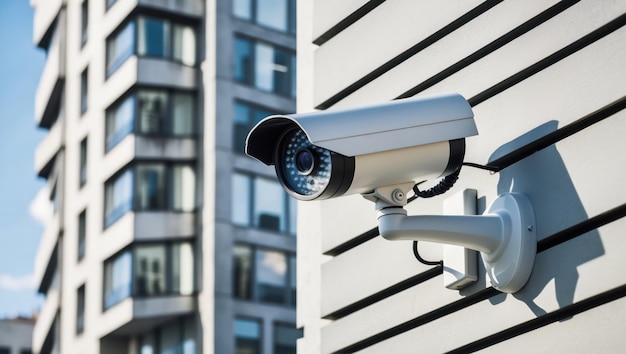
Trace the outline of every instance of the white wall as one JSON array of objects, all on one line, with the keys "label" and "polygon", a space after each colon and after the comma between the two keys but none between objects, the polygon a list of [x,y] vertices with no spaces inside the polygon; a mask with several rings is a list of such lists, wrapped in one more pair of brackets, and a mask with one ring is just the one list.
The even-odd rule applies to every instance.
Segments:
[{"label": "white wall", "polygon": [[[626,294],[626,276],[622,271],[626,241],[621,237],[626,224],[626,190],[619,188],[626,172],[622,135],[626,132],[625,92],[626,68],[626,4],[622,1],[555,1],[539,0],[510,2],[470,1],[353,1],[348,3],[316,0],[306,12],[304,4],[299,9],[299,111],[353,106],[427,93],[458,92],[465,96],[473,107],[479,135],[467,139],[466,161],[482,164],[498,163],[501,170],[494,174],[466,167],[450,195],[469,187],[478,191],[478,207],[481,212],[500,194],[511,191],[526,193],[536,207],[538,252],[534,269],[527,285],[515,295],[505,295],[491,288],[482,268],[478,283],[458,292],[443,288],[441,270],[423,265],[413,258],[410,242],[389,242],[376,237],[338,253],[334,248],[359,237],[375,226],[374,205],[358,196],[320,202],[301,203],[299,210],[299,325],[305,328],[299,347],[301,353],[330,353],[343,352],[392,353],[438,352],[487,348],[492,351],[560,352],[618,351],[626,348],[623,299]],[[430,200],[417,200],[407,208],[411,214],[440,214],[446,195]],[[441,259],[441,246],[423,245],[424,258]],[[400,291],[393,290],[404,281],[410,283]]]}]

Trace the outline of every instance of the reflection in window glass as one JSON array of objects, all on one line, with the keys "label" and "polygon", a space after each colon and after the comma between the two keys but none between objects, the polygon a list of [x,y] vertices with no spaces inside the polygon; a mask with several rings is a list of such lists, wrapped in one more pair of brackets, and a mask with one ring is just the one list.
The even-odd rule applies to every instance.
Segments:
[{"label": "reflection in window glass", "polygon": [[173,26],[173,39],[172,41],[173,51],[172,55],[174,59],[183,63],[183,64],[191,66],[195,64],[196,58],[196,42],[195,33],[192,27],[175,24]]},{"label": "reflection in window glass", "polygon": [[130,21],[120,30],[107,40],[107,75],[111,75],[116,70],[134,53],[135,41],[134,35],[135,31],[135,25],[133,21]]},{"label": "reflection in window glass", "polygon": [[192,166],[188,165],[178,165],[173,167],[172,178],[173,180],[172,187],[173,209],[183,211],[193,211],[195,207],[195,172]]},{"label": "reflection in window glass", "polygon": [[172,245],[172,271],[171,275],[172,285],[172,292],[176,294],[189,295],[193,293],[194,276],[193,249],[190,243],[180,243]]},{"label": "reflection in window glass", "polygon": [[252,250],[250,247],[239,245],[235,245],[233,252],[233,291],[234,297],[242,299],[252,299]]},{"label": "reflection in window glass", "polygon": [[127,96],[120,102],[107,111],[106,126],[106,143],[107,149],[110,149],[122,140],[127,135],[131,133],[133,129],[133,121],[135,102],[135,95]]},{"label": "reflection in window glass", "polygon": [[169,49],[169,42],[168,38],[169,28],[169,23],[164,20],[142,16],[138,18],[138,38],[137,51],[138,55],[152,56],[155,57],[166,57]]},{"label": "reflection in window glass", "polygon": [[255,260],[255,282],[257,298],[261,301],[281,304],[286,302],[285,295],[285,291],[287,279],[287,263],[285,254],[277,251],[261,250],[257,250]]},{"label": "reflection in window glass", "polygon": [[156,354],[156,334],[152,332],[149,333],[142,336],[141,335],[139,342],[140,342],[139,347],[140,347],[139,354]]},{"label": "reflection in window glass", "polygon": [[142,90],[137,93],[137,103],[139,114],[139,132],[146,134],[157,134],[163,130],[165,121],[167,116],[167,93],[163,91]]},{"label": "reflection in window glass", "polygon": [[236,354],[256,354],[260,353],[261,326],[259,321],[239,318],[235,320],[234,326]]},{"label": "reflection in window glass", "polygon": [[139,164],[136,171],[137,179],[137,208],[141,210],[155,210],[166,208],[165,199],[166,194],[165,189],[165,166],[162,164]]},{"label": "reflection in window glass", "polygon": [[232,179],[231,208],[232,222],[237,225],[241,225],[245,226],[250,224],[250,212],[251,208],[250,199],[251,194],[250,187],[250,177],[242,174],[233,174]]},{"label": "reflection in window glass", "polygon": [[154,245],[150,246],[145,246],[137,247],[135,251],[135,262],[134,264],[135,274],[134,285],[135,283],[134,293],[139,297],[159,295],[165,293],[166,279],[165,273],[166,251],[165,246],[161,245]]},{"label": "reflection in window glass", "polygon": [[180,336],[180,331],[181,329],[179,323],[173,323],[163,327],[160,332],[160,354],[178,354],[178,346],[182,344]]},{"label": "reflection in window glass", "polygon": [[240,38],[236,38],[234,43],[235,55],[235,79],[242,82],[246,83],[251,84],[253,83],[252,72],[252,45],[250,41]]},{"label": "reflection in window glass", "polygon": [[128,169],[120,175],[105,184],[105,225],[109,225],[118,219],[132,208],[132,169]]},{"label": "reflection in window glass", "polygon": [[288,30],[288,21],[287,0],[257,0],[257,20],[259,24],[284,32]]},{"label": "reflection in window glass", "polygon": [[116,257],[111,260],[105,262],[104,269],[104,305],[105,309],[113,305],[130,296],[131,292],[131,271],[132,257],[130,251],[125,251],[125,252]]},{"label": "reflection in window glass", "polygon": [[194,96],[190,93],[183,93],[177,92],[172,95],[173,112],[172,123],[172,133],[175,135],[189,135],[193,133],[194,101]]},{"label": "reflection in window glass", "polygon": [[239,18],[247,20],[251,20],[252,16],[252,10],[251,1],[253,0],[233,0],[233,15]]},{"label": "reflection in window glass", "polygon": [[285,230],[286,223],[285,210],[286,212],[285,204],[286,200],[283,189],[276,181],[260,178],[256,178],[254,188],[254,225],[260,228],[279,232]]}]

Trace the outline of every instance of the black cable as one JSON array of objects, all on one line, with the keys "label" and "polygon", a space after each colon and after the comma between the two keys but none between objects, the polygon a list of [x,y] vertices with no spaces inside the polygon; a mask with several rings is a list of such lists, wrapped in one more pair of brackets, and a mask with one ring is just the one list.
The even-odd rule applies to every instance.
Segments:
[{"label": "black cable", "polygon": [[498,172],[499,170],[499,168],[495,166],[486,165],[482,165],[474,163],[469,162],[465,162],[461,165],[466,166],[481,169],[490,171],[491,172]]},{"label": "black cable", "polygon": [[413,244],[413,251],[414,255],[418,261],[426,265],[438,265],[443,266],[443,260],[439,261],[428,261],[422,258],[419,253],[418,246],[418,241],[414,241]]}]

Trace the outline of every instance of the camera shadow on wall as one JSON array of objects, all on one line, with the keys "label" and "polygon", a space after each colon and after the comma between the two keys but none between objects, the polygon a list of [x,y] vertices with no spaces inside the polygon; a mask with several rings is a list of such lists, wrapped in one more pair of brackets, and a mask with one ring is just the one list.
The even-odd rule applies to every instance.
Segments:
[{"label": "camera shadow on wall", "polygon": [[[584,221],[589,218],[568,172],[567,168],[556,147],[553,144],[499,171],[498,193],[519,192],[526,194],[532,202],[535,208],[537,241]],[[579,277],[577,267],[604,254],[605,250],[597,230],[594,230],[537,254],[532,274],[527,284],[514,297],[525,302],[537,317],[556,310],[554,300],[559,309],[572,304]],[[557,130],[558,121],[549,121],[497,149],[488,160],[493,161]],[[554,298],[549,292],[554,291]]]}]

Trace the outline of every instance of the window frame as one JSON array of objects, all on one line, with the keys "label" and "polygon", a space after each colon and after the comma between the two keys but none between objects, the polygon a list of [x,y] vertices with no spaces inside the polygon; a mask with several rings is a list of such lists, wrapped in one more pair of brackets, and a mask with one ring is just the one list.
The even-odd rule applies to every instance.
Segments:
[{"label": "window frame", "polygon": [[[250,61],[245,65],[246,71],[250,77],[245,77],[241,79],[236,77],[236,72],[233,72],[233,81],[240,84],[248,86],[260,91],[269,93],[291,99],[296,99],[296,84],[295,78],[297,74],[296,61],[296,52],[291,49],[265,41],[261,40],[239,33],[235,33],[233,44],[239,40],[247,42],[250,46]],[[257,84],[257,45],[264,45],[272,48],[274,56],[277,51],[283,51],[288,57],[287,62],[289,76],[285,83],[286,87],[286,93],[278,92],[276,88],[269,90],[264,89]],[[233,57],[235,60],[235,68],[238,57],[236,50],[236,45],[233,48]]]},{"label": "window frame", "polygon": [[84,333],[85,328],[86,304],[86,283],[84,283],[79,287],[77,288],[76,293],[76,332],[74,332],[78,335]]},{"label": "window frame", "polygon": [[[297,300],[295,294],[292,294],[291,279],[292,275],[298,271],[291,266],[291,259],[296,257],[296,253],[291,251],[267,247],[249,243],[236,242],[233,247],[233,252],[231,258],[232,266],[231,283],[231,289],[233,298],[238,301],[243,301],[278,306],[282,306],[291,308],[295,308]],[[257,251],[280,252],[285,256],[287,270],[285,274],[285,287],[282,289],[285,301],[281,303],[260,300],[257,289]],[[237,283],[235,280],[235,260],[234,247],[244,247],[250,249],[251,260],[248,277],[249,281],[249,298],[239,297],[236,290]]]},{"label": "window frame", "polygon": [[[105,137],[104,141],[106,154],[110,151],[129,135],[153,138],[184,139],[195,139],[198,135],[198,95],[196,90],[190,89],[168,88],[148,86],[135,86],[122,95],[105,110],[105,116],[104,125]],[[141,123],[139,119],[141,113],[137,97],[140,92],[145,92],[148,91],[158,91],[163,92],[167,95],[165,123],[160,131],[155,133],[145,133],[140,131]],[[191,126],[190,133],[186,134],[175,134],[173,129],[175,120],[174,113],[175,108],[174,101],[174,97],[179,94],[187,95],[192,98],[191,109]],[[117,109],[129,99],[132,99],[131,120],[130,129],[126,128],[112,134],[109,132],[108,125],[109,120],[113,113]],[[115,137],[115,139],[110,139],[110,137]]]},{"label": "window frame", "polygon": [[297,24],[296,7],[297,3],[296,0],[285,0],[286,12],[286,29],[282,30],[259,22],[258,15],[259,2],[264,0],[245,0],[249,3],[250,11],[250,18],[240,17],[236,15],[234,10],[235,0],[234,0],[230,15],[235,19],[251,23],[276,32],[286,34],[293,36],[297,35]]},{"label": "window frame", "polygon": [[[280,327],[290,329],[292,329],[299,332],[300,336],[297,338],[302,338],[303,335],[302,330],[297,328],[296,324],[286,322],[278,321],[274,321],[272,324],[272,349],[274,353],[278,353],[277,346],[277,328]],[[297,349],[296,343],[294,343],[294,349]],[[296,351],[293,352],[296,353]]]},{"label": "window frame", "polygon": [[[143,299],[178,296],[195,296],[198,292],[197,279],[198,263],[195,250],[196,243],[194,238],[185,238],[183,239],[170,239],[162,241],[155,241],[135,242],[125,247],[110,257],[104,260],[103,265],[102,282],[102,311],[104,312],[122,302],[128,298]],[[165,262],[164,269],[165,277],[164,291],[158,294],[152,295],[138,295],[137,291],[136,280],[137,271],[136,266],[136,252],[138,248],[160,246],[164,248],[165,252]],[[107,306],[106,278],[107,264],[113,263],[127,252],[130,254],[130,277],[129,292],[128,296],[121,298]],[[174,246],[188,243],[194,252],[192,261],[193,265],[193,281],[191,294],[184,294],[179,291],[173,291],[174,285],[173,275],[174,263]]]},{"label": "window frame", "polygon": [[247,199],[249,203],[247,213],[248,224],[239,224],[234,221],[233,211],[235,207],[233,200],[235,193],[233,192],[234,186],[231,184],[231,211],[230,220],[232,225],[236,227],[252,228],[267,232],[271,232],[292,237],[297,237],[297,216],[292,219],[291,207],[297,207],[297,201],[291,197],[282,188],[284,207],[283,214],[280,216],[285,218],[285,227],[283,232],[279,222],[279,230],[274,230],[256,225],[255,216],[257,211],[255,193],[256,189],[255,182],[257,179],[261,179],[275,183],[280,187],[280,183],[275,179],[258,175],[250,172],[239,170],[234,170],[231,176],[231,182],[235,175],[239,175],[247,178],[247,182],[249,194]]},{"label": "window frame", "polygon": [[[115,223],[130,211],[137,212],[142,212],[163,211],[175,213],[187,213],[194,212],[198,209],[197,193],[198,189],[197,164],[194,160],[159,160],[155,161],[147,160],[137,160],[126,165],[105,181],[104,188],[103,227],[106,229]],[[156,164],[163,165],[165,169],[164,178],[165,200],[163,208],[139,208],[138,203],[139,183],[137,175],[137,167],[143,164]],[[174,174],[174,169],[179,166],[188,166],[192,168],[194,172],[194,190],[195,188],[193,208],[189,210],[174,208],[174,190],[173,186]],[[128,172],[131,174],[131,180],[130,207],[123,212],[109,220],[110,216],[107,213],[107,203],[109,202],[107,194],[107,188],[114,185],[116,180]],[[123,205],[128,204],[127,200]]]},{"label": "window frame", "polygon": [[237,344],[237,340],[241,337],[238,337],[235,328],[237,321],[242,321],[255,322],[257,325],[258,323],[259,333],[257,345],[257,349],[255,354],[259,354],[263,353],[263,343],[264,333],[265,329],[264,328],[262,319],[250,316],[244,316],[238,315],[234,317],[233,326],[233,341],[235,352],[236,352],[238,347]]}]

